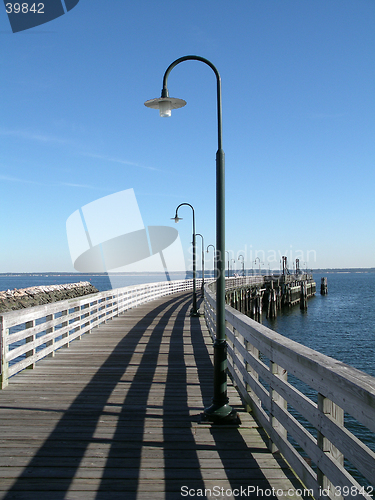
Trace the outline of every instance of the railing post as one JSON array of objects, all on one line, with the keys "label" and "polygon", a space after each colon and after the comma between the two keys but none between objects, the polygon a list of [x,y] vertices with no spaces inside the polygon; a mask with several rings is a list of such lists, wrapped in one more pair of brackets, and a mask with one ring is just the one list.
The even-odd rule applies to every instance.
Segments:
[{"label": "railing post", "polygon": [[[99,300],[101,300],[97,298],[93,303],[91,303],[90,313],[91,321],[93,322],[97,322],[99,319]],[[97,326],[99,327],[99,323]]]},{"label": "railing post", "polygon": [[[238,350],[235,342],[239,340],[238,338],[239,336],[238,332],[235,327],[233,327],[231,328],[233,335],[234,338],[232,346],[233,358],[237,357]],[[226,322],[226,326],[228,329],[229,325],[228,321],[226,321]],[[234,359],[232,361],[232,363],[235,370],[235,366]],[[228,338],[227,341],[228,343]]]},{"label": "railing post", "polygon": [[[259,397],[255,393],[251,387],[247,382],[246,384],[246,388],[249,395],[254,405],[260,408],[261,406],[261,401]],[[259,359],[259,350],[255,347],[248,341],[245,338],[245,347],[250,354],[256,359]],[[255,369],[246,361],[246,364],[245,364],[247,372],[251,374],[252,378],[258,381],[259,379],[259,375]],[[246,404],[246,411],[250,412],[253,408]]]},{"label": "railing post", "polygon": [[118,294],[117,290],[113,290],[112,301],[112,315],[111,319],[113,319],[115,317],[119,316],[119,309]]},{"label": "railing post", "polygon": [[[83,324],[83,326],[89,325],[90,323],[90,317],[89,319],[90,314],[89,309],[88,311],[90,305],[91,304],[87,303],[85,305],[84,303],[82,310],[84,314],[83,313],[83,318],[81,319],[81,323],[86,319],[84,318],[88,318],[88,321]],[[86,332],[90,334],[91,333],[91,329],[90,329]]]},{"label": "railing post", "polygon": [[[78,318],[78,326],[75,327],[74,330],[80,330],[81,328],[81,310],[80,306],[76,306],[74,309],[75,314],[77,312],[79,313]],[[81,335],[80,335],[75,339],[81,340]]]},{"label": "railing post", "polygon": [[[272,387],[272,382],[271,384],[271,408],[270,415],[271,425],[276,431],[278,435],[287,440],[287,431],[282,425],[279,420],[276,419],[273,414],[273,407],[275,403],[283,409],[287,410],[287,401],[278,393]],[[287,371],[272,361],[270,361],[270,365],[271,373],[276,376],[282,380],[287,381]],[[273,454],[279,451],[276,445],[270,440],[270,449]]]},{"label": "railing post", "polygon": [[[52,346],[53,345],[55,341],[54,338],[49,341],[46,342],[46,347]],[[51,327],[46,329],[46,335],[53,332],[55,329],[55,327]],[[46,316],[46,322],[48,321],[52,321],[53,319],[53,314]],[[55,351],[54,350],[46,356],[50,357],[54,357],[55,355]]]},{"label": "railing post", "polygon": [[125,311],[128,311],[130,308],[129,304],[130,302],[130,297],[129,299],[130,292],[128,289],[126,292],[126,306]]},{"label": "railing post", "polygon": [[118,316],[121,316],[124,312],[124,292],[119,289],[118,292],[117,298],[118,302]]},{"label": "railing post", "polygon": [[104,302],[103,300],[104,310],[104,318],[103,323],[106,324],[107,322],[107,308],[108,296],[106,296],[103,298]]},{"label": "railing post", "polygon": [[[34,327],[35,323],[35,320],[32,320],[25,323],[25,327],[26,329]],[[29,357],[31,357],[35,355],[35,348],[30,349],[32,350],[26,352],[25,354],[26,358]],[[31,335],[25,339],[26,343],[29,343],[34,342],[35,338],[35,335]],[[34,369],[35,367],[35,362],[32,363],[25,368],[27,369]]]},{"label": "railing post", "polygon": [[3,317],[0,316],[0,354],[1,358],[0,371],[0,389],[3,389],[8,386],[8,363],[6,360],[6,355],[8,351],[8,346],[6,340],[9,334],[9,329],[4,328]]},{"label": "railing post", "polygon": [[[323,414],[327,415],[339,425],[344,425],[344,410],[322,394],[318,393],[318,408]],[[325,454],[329,454],[331,458],[337,462],[340,466],[344,466],[344,456],[339,449],[334,446],[320,431],[318,431],[317,442],[319,447]],[[334,485],[330,481],[327,476],[324,475],[322,471],[318,467],[318,482],[322,490],[332,493],[332,498],[336,500],[341,500],[342,496],[333,495],[335,491]]]},{"label": "railing post", "polygon": [[[100,322],[98,326],[104,323],[105,325],[106,321],[106,297],[102,297],[102,298],[98,300],[98,318],[99,322]],[[104,320],[103,318],[104,315]]]},{"label": "railing post", "polygon": [[[65,332],[67,333],[62,334],[62,338],[67,338],[68,340],[68,342],[62,346],[68,348],[69,346],[69,332]],[[61,317],[69,315],[68,314],[68,310],[63,310],[61,313]],[[66,326],[68,326],[68,321],[63,322],[63,320],[61,326],[63,328]]]}]

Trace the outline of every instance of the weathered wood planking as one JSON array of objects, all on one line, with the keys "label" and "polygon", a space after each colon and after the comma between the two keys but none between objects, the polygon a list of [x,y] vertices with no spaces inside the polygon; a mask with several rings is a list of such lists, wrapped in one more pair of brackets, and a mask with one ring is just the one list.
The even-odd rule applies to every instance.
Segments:
[{"label": "weathered wood planking", "polygon": [[159,299],[131,310],[99,327],[72,344],[69,349],[60,349],[54,358],[42,359],[33,370],[27,370],[10,379],[9,386],[0,392],[0,499],[37,500],[56,499],[77,500],[180,499],[183,486],[198,492],[204,488],[225,494],[213,498],[239,498],[228,495],[229,490],[252,487],[268,491],[273,488],[283,490],[286,499],[288,490],[301,487],[281,457],[268,452],[266,434],[244,409],[236,390],[229,383],[228,392],[231,404],[240,412],[242,423],[240,427],[220,427],[199,423],[199,413],[212,402],[212,343],[203,318],[190,318],[191,292]]}]

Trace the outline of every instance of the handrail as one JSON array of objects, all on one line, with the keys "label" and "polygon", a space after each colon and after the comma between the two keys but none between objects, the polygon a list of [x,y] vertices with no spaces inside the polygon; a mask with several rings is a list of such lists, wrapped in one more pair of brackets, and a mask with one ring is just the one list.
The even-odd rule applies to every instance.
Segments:
[{"label": "handrail", "polygon": [[[54,356],[56,350],[68,346],[74,339],[80,339],[83,334],[90,333],[93,328],[134,307],[166,295],[191,290],[193,286],[193,279],[187,280],[166,281],[125,287],[96,293],[85,296],[32,307],[0,314],[0,389],[7,386],[10,377],[27,368],[34,368],[36,362],[47,356]],[[201,286],[201,280],[197,280],[197,284]]]},{"label": "handrail", "polygon": [[[348,430],[344,423],[344,411],[371,431],[375,433],[375,378],[365,373],[278,334],[227,305],[225,314],[229,373],[244,401],[269,436],[271,450],[282,454],[301,481],[316,499],[324,497],[352,499],[369,498],[374,491],[373,486],[363,487],[354,479],[344,461],[344,456],[372,485],[375,475],[375,453]],[[215,338],[215,317],[216,303],[212,285],[205,285],[205,318],[212,337]],[[316,391],[316,402],[304,394],[288,381],[288,373]],[[291,437],[301,447],[314,465],[309,465],[289,439]],[[312,433],[296,419],[297,414],[302,415],[314,429]]]}]

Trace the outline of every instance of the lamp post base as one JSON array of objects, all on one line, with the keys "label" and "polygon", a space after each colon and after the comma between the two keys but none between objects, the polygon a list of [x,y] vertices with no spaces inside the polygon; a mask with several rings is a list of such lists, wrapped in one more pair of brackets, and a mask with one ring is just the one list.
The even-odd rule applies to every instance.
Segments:
[{"label": "lamp post base", "polygon": [[199,317],[203,315],[199,312],[199,311],[191,309],[190,314],[191,317]]},{"label": "lamp post base", "polygon": [[212,405],[204,410],[204,413],[201,414],[201,422],[204,423],[209,422],[214,424],[225,425],[241,425],[241,421],[239,416],[236,410],[232,409],[230,405],[226,404],[221,406],[216,404],[212,404]]}]

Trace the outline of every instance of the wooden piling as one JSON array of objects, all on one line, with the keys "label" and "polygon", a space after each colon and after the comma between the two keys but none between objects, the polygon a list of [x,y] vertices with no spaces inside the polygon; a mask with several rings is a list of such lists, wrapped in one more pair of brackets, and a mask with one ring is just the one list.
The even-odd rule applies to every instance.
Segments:
[{"label": "wooden piling", "polygon": [[307,300],[316,294],[316,283],[311,276],[293,276],[289,275],[278,279],[267,278],[260,287],[258,284],[239,285],[241,286],[231,288],[226,291],[226,303],[242,313],[246,314],[256,321],[260,321],[264,307],[267,318],[277,318],[277,309],[281,310],[284,307],[290,307],[299,304],[302,311],[307,309]]},{"label": "wooden piling", "polygon": [[328,294],[328,290],[327,277],[322,277],[321,280],[321,292],[320,290],[321,295],[325,295]]},{"label": "wooden piling", "polygon": [[300,309],[303,310],[307,310],[307,286],[306,281],[302,281],[301,283],[300,294]]}]

